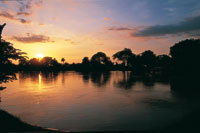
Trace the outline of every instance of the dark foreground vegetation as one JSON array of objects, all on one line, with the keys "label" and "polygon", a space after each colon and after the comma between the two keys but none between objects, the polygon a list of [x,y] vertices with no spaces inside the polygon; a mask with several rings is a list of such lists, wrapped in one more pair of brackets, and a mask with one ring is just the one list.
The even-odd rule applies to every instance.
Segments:
[{"label": "dark foreground vegetation", "polygon": [[39,127],[33,126],[32,126],[21,121],[17,118],[13,116],[2,110],[0,110],[0,124],[1,128],[0,130],[3,131],[11,132],[15,131],[19,132],[24,131],[43,131],[45,130]]},{"label": "dark foreground vegetation", "polygon": [[47,133],[45,132],[56,133],[61,133],[61,131],[52,129],[45,129],[37,126],[33,126],[22,121],[18,118],[2,110],[0,110],[0,132],[4,133],[11,132],[42,132]]}]

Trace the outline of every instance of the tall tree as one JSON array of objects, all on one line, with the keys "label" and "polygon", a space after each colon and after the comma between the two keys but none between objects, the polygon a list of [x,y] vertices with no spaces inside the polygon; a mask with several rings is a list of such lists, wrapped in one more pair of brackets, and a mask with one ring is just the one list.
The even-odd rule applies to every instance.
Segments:
[{"label": "tall tree", "polygon": [[170,48],[170,54],[172,57],[173,67],[175,71],[173,72],[177,73],[177,72],[181,74],[195,74],[200,73],[200,65],[199,61],[200,57],[200,39],[188,39],[177,43],[171,47]]},{"label": "tall tree", "polygon": [[113,57],[114,61],[116,58],[118,61],[122,61],[125,66],[131,65],[130,64],[131,61],[135,56],[134,52],[133,54],[131,50],[132,49],[126,48],[114,54]]},{"label": "tall tree", "polygon": [[[4,25],[0,25],[0,85],[3,82],[8,82],[8,81],[16,79],[15,73],[8,67],[12,64],[12,60],[16,60],[25,59],[28,57],[24,56],[26,53],[23,52],[22,53],[20,49],[17,49],[12,46],[14,45],[9,42],[2,40],[2,36],[1,36],[3,29],[4,28],[6,24],[2,24]],[[0,87],[0,89],[4,88],[6,87]]]},{"label": "tall tree", "polygon": [[143,65],[147,67],[147,68],[151,68],[155,66],[156,64],[156,56],[153,51],[149,50],[146,50],[148,51],[143,51],[145,52],[141,53],[141,58],[140,58]]},{"label": "tall tree", "polygon": [[97,52],[99,53],[94,54],[91,59],[91,63],[94,64],[102,64],[107,65],[112,64],[109,57],[108,58],[106,54],[102,52]]}]

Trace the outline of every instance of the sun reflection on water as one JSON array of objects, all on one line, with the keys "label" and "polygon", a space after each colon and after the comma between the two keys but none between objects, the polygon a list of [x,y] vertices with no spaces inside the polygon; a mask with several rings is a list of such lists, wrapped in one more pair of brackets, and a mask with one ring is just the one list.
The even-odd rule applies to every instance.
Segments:
[{"label": "sun reflection on water", "polygon": [[42,77],[40,72],[38,75],[38,90],[41,91],[42,89],[42,85],[41,87],[42,83]]}]

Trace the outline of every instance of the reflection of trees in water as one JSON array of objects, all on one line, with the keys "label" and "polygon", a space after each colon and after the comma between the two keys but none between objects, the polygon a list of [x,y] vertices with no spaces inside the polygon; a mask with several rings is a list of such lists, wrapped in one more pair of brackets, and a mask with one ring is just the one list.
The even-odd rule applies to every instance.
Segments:
[{"label": "reflection of trees in water", "polygon": [[[156,98],[154,99],[144,99],[143,103],[144,102],[151,105],[152,106],[156,106],[162,108],[172,108],[170,109],[177,108],[178,105],[179,106],[182,108],[188,108],[186,109],[191,111],[198,110],[199,110],[200,106],[199,105],[200,96],[199,98],[200,89],[199,80],[198,78],[190,77],[174,77],[170,79],[170,85],[171,89],[170,94],[170,98],[172,95],[172,99],[161,99]],[[193,115],[196,117],[197,114]],[[184,106],[183,104],[184,101]],[[199,117],[199,112],[198,115]],[[165,81],[164,83],[166,83]]]},{"label": "reflection of trees in water", "polygon": [[88,83],[90,80],[93,84],[94,85],[98,87],[102,87],[106,85],[110,79],[110,72],[81,72],[79,73],[83,76],[82,77],[84,83]]},{"label": "reflection of trees in water", "polygon": [[116,87],[126,89],[130,89],[134,86],[136,81],[132,72],[126,71],[123,72],[123,76],[122,80],[118,81],[119,82],[114,82],[114,83]]},{"label": "reflection of trees in water", "polygon": [[116,87],[125,89],[129,89],[133,88],[133,87],[136,83],[137,82],[142,82],[142,83],[145,87],[152,88],[155,84],[157,82],[163,84],[167,84],[169,83],[169,79],[168,78],[160,77],[155,77],[146,75],[140,76],[136,76],[133,71],[124,71],[121,76],[124,77],[119,81],[116,82],[115,80],[114,84]]},{"label": "reflection of trees in water", "polygon": [[57,80],[58,74],[57,72],[40,72],[38,71],[30,72],[26,71],[28,72],[19,72],[19,79],[20,81],[24,81],[28,79],[31,79],[31,81],[38,81],[39,79],[39,77],[40,75],[43,80],[45,79],[45,81],[50,82],[54,80]]},{"label": "reflection of trees in water", "polygon": [[97,72],[93,72],[92,74],[91,72],[91,79],[92,83],[98,86],[99,87],[105,86],[108,82],[110,79],[110,72],[99,72],[101,73]]},{"label": "reflection of trees in water", "polygon": [[90,72],[82,72],[81,75],[82,73],[82,78],[84,82],[84,83],[88,83],[90,78]]},{"label": "reflection of trees in water", "polygon": [[44,78],[47,80],[45,81],[50,81],[57,80],[58,74],[58,72],[42,72],[40,73],[43,79]]},{"label": "reflection of trees in water", "polygon": [[200,88],[200,81],[198,77],[180,77],[178,78],[172,78],[170,81],[170,85],[172,93],[175,97],[184,98],[190,99],[194,99],[199,98]]},{"label": "reflection of trees in water", "polygon": [[144,86],[151,87],[153,87],[155,83],[155,79],[151,77],[141,76],[140,77],[136,76],[135,76],[134,72],[126,71],[123,72],[122,80],[121,80],[117,82],[115,82],[115,86],[119,88],[128,89],[134,88],[133,87],[136,83],[137,82],[142,82]]},{"label": "reflection of trees in water", "polygon": [[22,71],[24,72],[19,72],[19,81],[24,81],[30,78],[32,81],[37,81],[38,80],[38,76],[40,72],[38,71],[31,72],[27,71],[28,72]]},{"label": "reflection of trees in water", "polygon": [[[127,89],[131,89],[136,83],[137,82],[142,82],[144,86],[150,88],[154,86],[156,82],[163,84],[168,84],[170,79],[161,77],[142,76],[137,76],[131,71],[122,71],[124,72],[119,71],[121,72],[79,72],[79,73],[82,77],[83,82],[85,83],[89,83],[90,80],[93,84],[94,85],[98,87],[102,87],[106,85],[110,80],[111,76],[118,79],[118,78],[121,80],[114,80],[113,83],[115,87],[120,88]],[[115,73],[118,73],[118,75],[113,74]],[[112,75],[110,74],[112,73]]]},{"label": "reflection of trees in water", "polygon": [[154,86],[155,84],[155,79],[152,77],[142,77],[140,80],[142,81],[143,85],[150,88]]},{"label": "reflection of trees in water", "polygon": [[62,84],[65,84],[65,72],[64,71],[60,72],[62,73]]}]

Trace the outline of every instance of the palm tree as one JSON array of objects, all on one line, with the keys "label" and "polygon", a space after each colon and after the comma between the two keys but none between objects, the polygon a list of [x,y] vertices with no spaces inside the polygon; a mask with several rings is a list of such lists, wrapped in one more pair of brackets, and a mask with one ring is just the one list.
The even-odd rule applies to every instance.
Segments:
[{"label": "palm tree", "polygon": [[136,56],[134,55],[136,54],[132,53],[131,49],[127,48],[123,49],[123,50],[118,52],[113,55],[113,59],[115,60],[116,58],[118,61],[122,61],[125,66],[128,66],[130,64],[130,60],[134,57]]},{"label": "palm tree", "polygon": [[64,65],[65,61],[65,58],[61,58],[61,61]]}]

